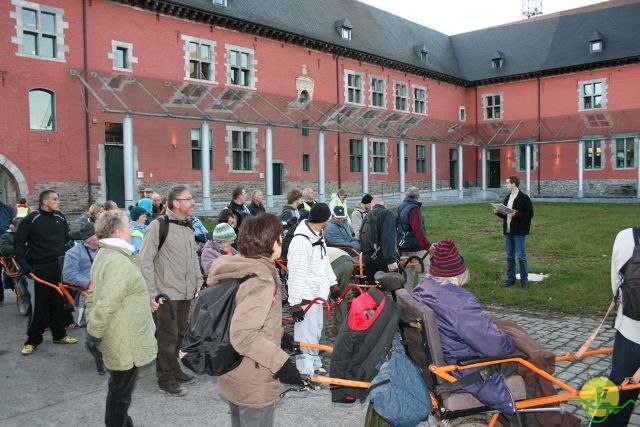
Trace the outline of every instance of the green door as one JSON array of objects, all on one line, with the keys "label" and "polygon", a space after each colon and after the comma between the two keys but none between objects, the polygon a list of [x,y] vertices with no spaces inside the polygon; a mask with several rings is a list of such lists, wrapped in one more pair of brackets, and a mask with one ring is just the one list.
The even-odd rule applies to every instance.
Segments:
[{"label": "green door", "polygon": [[273,179],[273,195],[282,195],[282,183],[283,167],[283,163],[272,163]]},{"label": "green door", "polygon": [[107,200],[113,200],[120,206],[124,206],[125,201],[124,194],[124,175],[123,152],[123,147],[120,145],[105,145],[105,175]]}]

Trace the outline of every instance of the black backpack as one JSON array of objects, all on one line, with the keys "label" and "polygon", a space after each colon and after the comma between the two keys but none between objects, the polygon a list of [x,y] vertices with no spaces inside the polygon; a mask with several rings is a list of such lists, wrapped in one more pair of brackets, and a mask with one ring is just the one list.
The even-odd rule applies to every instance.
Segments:
[{"label": "black backpack", "polygon": [[379,235],[377,222],[373,210],[363,217],[359,233],[359,237],[362,253],[366,255],[372,260],[376,259],[381,248],[378,242],[378,235]]},{"label": "black backpack", "polygon": [[286,224],[283,224],[284,230],[282,240],[282,247],[280,259],[287,259],[288,249],[291,242],[294,236],[297,227],[299,223],[299,219],[295,217],[291,217]]},{"label": "black backpack", "polygon": [[640,227],[633,227],[634,250],[631,257],[620,270],[623,276],[621,285],[618,290],[618,295],[622,296],[623,315],[637,321],[640,321]]},{"label": "black backpack", "polygon": [[237,291],[241,283],[256,275],[252,274],[239,279],[232,278],[223,280],[201,291],[191,315],[188,330],[184,337],[179,354],[182,364],[197,374],[206,374],[214,376],[220,376],[239,366],[242,358],[231,345],[229,335],[230,324],[235,307],[235,299]]}]

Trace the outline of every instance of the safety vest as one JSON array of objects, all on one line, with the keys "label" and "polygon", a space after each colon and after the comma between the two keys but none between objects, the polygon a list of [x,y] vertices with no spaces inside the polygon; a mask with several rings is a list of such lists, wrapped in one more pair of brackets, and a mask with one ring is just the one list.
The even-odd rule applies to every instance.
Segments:
[{"label": "safety vest", "polygon": [[17,205],[16,206],[16,216],[19,217],[26,217],[29,212],[29,207],[24,205],[19,205],[21,204]]}]

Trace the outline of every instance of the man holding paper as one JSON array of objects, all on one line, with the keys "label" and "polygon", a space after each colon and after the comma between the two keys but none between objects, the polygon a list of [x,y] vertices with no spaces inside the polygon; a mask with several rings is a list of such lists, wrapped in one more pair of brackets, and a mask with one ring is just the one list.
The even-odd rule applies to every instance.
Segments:
[{"label": "man holding paper", "polygon": [[501,287],[509,287],[515,284],[516,274],[515,258],[516,252],[518,257],[520,273],[520,282],[523,289],[528,288],[528,271],[525,247],[525,238],[529,233],[531,224],[531,220],[534,214],[532,203],[529,197],[519,190],[520,181],[518,177],[514,176],[510,176],[505,181],[505,186],[508,192],[503,202],[505,209],[500,206],[494,206],[494,213],[503,220],[503,233],[505,237],[505,250],[507,258],[507,278]]}]

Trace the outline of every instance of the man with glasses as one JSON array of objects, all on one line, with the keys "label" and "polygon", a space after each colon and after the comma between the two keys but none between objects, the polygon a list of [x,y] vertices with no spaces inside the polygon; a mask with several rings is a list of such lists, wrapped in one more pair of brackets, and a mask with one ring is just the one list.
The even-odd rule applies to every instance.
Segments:
[{"label": "man with glasses", "polygon": [[[190,301],[194,296],[202,279],[196,251],[196,243],[193,237],[192,221],[195,202],[188,187],[184,185],[177,185],[169,189],[166,216],[153,221],[148,226],[140,253],[140,266],[151,296],[151,309],[157,312],[156,320],[158,351],[156,362],[156,373],[160,390],[171,396],[183,396],[188,392],[181,385],[195,383],[195,378],[182,372],[177,358],[180,345],[187,328]],[[159,250],[158,248],[160,237],[160,221],[168,221],[168,228],[166,238]],[[160,293],[166,294],[171,300],[156,302],[155,297]],[[170,305],[174,306],[175,318],[171,319]]]}]

